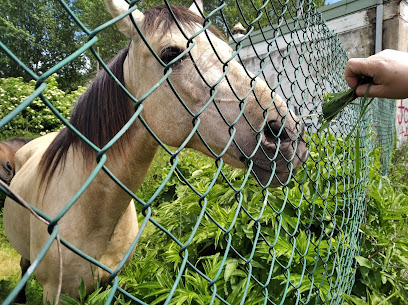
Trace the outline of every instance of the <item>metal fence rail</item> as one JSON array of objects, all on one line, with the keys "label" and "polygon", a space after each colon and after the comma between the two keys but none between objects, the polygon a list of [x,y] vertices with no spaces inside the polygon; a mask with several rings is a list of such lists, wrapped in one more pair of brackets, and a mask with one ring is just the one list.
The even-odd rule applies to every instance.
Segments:
[{"label": "metal fence rail", "polygon": [[[303,140],[307,143],[308,155],[296,175],[276,188],[261,187],[249,174],[248,170],[235,170],[225,165],[222,153],[214,161],[185,149],[185,144],[173,149],[161,142],[143,119],[142,109],[146,98],[161,86],[168,86],[174,70],[165,65],[163,79],[140,99],[133,98],[136,108],[129,122],[141,121],[162,147],[146,182],[136,194],[132,193],[141,223],[139,232],[121,264],[113,271],[66,241],[62,232],[62,244],[112,275],[109,279],[110,288],[102,301],[108,304],[129,301],[136,304],[343,304],[342,294],[351,292],[355,273],[355,256],[359,254],[360,226],[364,219],[366,197],[365,192],[371,160],[370,155],[377,141],[383,149],[383,160],[386,172],[391,153],[395,109],[389,101],[381,100],[373,104],[359,127],[349,140],[344,140],[358,118],[359,106],[349,106],[329,129],[319,132],[320,123],[317,116],[324,93],[347,89],[343,77],[347,56],[336,35],[329,30],[311,1],[277,1],[265,0],[260,4],[253,0],[252,12],[243,12],[239,1],[219,1],[219,5],[211,12],[206,12],[203,32],[212,24],[219,26],[224,12],[232,7],[241,12],[246,35],[230,40],[234,58],[248,70],[249,63],[242,57],[249,47],[256,55],[258,71],[249,71],[265,80],[271,90],[279,93],[297,114],[306,128]],[[105,69],[109,70],[92,46],[98,41],[98,33],[113,25],[119,18],[114,19],[95,30],[88,29],[82,24],[64,1],[60,3],[89,37],[89,42],[42,75],[35,74],[0,41],[0,48],[37,82],[35,91],[16,108],[1,119],[0,128],[13,123],[13,119],[37,98],[41,99],[64,124],[79,134],[44,95],[46,79],[89,49]],[[75,204],[74,199],[68,203],[57,217],[53,218],[32,207],[41,216],[50,223],[50,235],[47,243],[17,287],[3,304],[10,304],[29,277],[33,274],[59,232],[58,223]],[[127,192],[131,192],[104,167],[106,152],[114,142],[101,149],[89,143],[98,154],[97,165],[83,187],[87,187],[99,172],[104,170]],[[191,114],[193,129],[186,140],[199,135],[200,116],[218,99],[215,93],[201,110]],[[222,29],[228,36],[233,25],[224,23]],[[0,187],[4,193],[19,201],[7,188]],[[135,254],[127,268],[124,263],[135,249]],[[231,145],[234,140],[234,125],[230,124]],[[259,44],[253,43],[254,38],[267,46],[260,51]],[[356,135],[360,135],[359,150],[355,147]],[[193,48],[196,34],[188,38],[192,43],[188,48]],[[134,1],[128,14],[139,5]],[[361,165],[357,166],[356,157],[358,152]],[[113,141],[117,141],[123,134],[118,134]],[[272,168],[277,159],[271,158]],[[177,2],[163,1],[167,5]],[[223,62],[227,70],[230,63]],[[255,16],[253,20],[248,20],[248,16]],[[268,29],[268,37],[262,35]]]}]

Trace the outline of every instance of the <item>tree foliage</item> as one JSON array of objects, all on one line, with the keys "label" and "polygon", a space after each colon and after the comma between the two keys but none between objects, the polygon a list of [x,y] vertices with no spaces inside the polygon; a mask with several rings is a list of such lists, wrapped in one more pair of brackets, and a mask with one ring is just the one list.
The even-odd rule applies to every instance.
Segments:
[{"label": "tree foliage", "polygon": [[[83,43],[84,37],[77,26],[73,23],[72,19],[62,7],[58,0],[49,0],[27,1],[19,0],[15,1],[9,0],[0,0],[0,40],[26,65],[35,73],[40,75],[51,68],[71,54]],[[83,84],[86,77],[85,73],[86,59],[83,55],[78,58],[66,64],[58,72],[58,80],[63,90],[71,90],[77,88],[79,84]],[[0,55],[0,77],[17,77],[22,76],[26,80],[30,80],[29,75],[23,72],[21,68],[3,52]]]},{"label": "tree foliage", "polygon": [[[36,98],[31,104],[20,113],[8,124],[1,129],[0,135],[0,139],[6,139],[12,137],[34,137],[38,135],[42,135],[60,129],[62,125],[61,122],[43,102],[40,98]],[[0,119],[2,119],[19,105],[35,91],[35,81],[25,82],[22,77],[17,78],[0,78]],[[47,87],[42,94],[49,100],[64,117],[68,118],[71,112],[71,108],[77,97],[86,90],[82,87],[78,87],[78,90],[67,93],[60,89],[54,74],[47,79]]]}]

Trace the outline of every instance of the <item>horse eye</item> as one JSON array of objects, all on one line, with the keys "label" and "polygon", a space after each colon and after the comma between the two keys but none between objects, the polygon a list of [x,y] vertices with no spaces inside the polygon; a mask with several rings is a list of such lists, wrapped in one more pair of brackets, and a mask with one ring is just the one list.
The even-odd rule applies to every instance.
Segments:
[{"label": "horse eye", "polygon": [[167,64],[173,60],[183,52],[183,50],[177,47],[167,47],[162,51],[160,56],[162,61],[166,64]]}]

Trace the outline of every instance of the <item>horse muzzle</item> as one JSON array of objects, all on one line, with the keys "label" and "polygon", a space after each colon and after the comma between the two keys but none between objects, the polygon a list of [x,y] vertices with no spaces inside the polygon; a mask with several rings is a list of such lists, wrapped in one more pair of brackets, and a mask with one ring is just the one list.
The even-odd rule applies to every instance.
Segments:
[{"label": "horse muzzle", "polygon": [[260,145],[253,157],[246,161],[247,166],[251,167],[251,173],[260,184],[267,187],[275,187],[287,184],[291,178],[295,176],[299,167],[306,161],[308,152],[306,144],[303,139],[304,131],[304,125],[300,123],[291,122],[287,128],[283,123],[271,119],[265,126],[260,135],[261,136]]},{"label": "horse muzzle", "polygon": [[14,170],[13,165],[7,160],[5,160],[1,162],[0,167],[0,179],[5,182],[7,183],[10,182],[14,175]]}]

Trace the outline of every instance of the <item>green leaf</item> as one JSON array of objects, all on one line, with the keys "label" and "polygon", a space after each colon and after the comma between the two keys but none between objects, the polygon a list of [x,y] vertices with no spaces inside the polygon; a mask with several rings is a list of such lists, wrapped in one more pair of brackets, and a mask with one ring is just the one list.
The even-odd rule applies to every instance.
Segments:
[{"label": "green leaf", "polygon": [[229,280],[231,276],[237,268],[239,261],[235,259],[231,259],[233,260],[228,260],[225,265],[224,278],[225,281],[227,281]]},{"label": "green leaf", "polygon": [[366,302],[362,299],[358,297],[353,295],[349,295],[343,294],[342,297],[346,300],[348,304],[363,305],[370,305],[370,304]]},{"label": "green leaf", "polygon": [[[184,304],[184,302],[188,300],[191,296],[189,295],[184,295],[182,296],[181,296],[176,299],[177,301],[176,305],[180,305]],[[189,303],[191,303],[190,301]]]},{"label": "green leaf", "polygon": [[368,259],[361,256],[356,256],[355,258],[357,262],[358,262],[360,266],[366,267],[371,269],[372,268],[372,264],[371,263],[369,259],[368,261]]},{"label": "green leaf", "polygon": [[86,303],[88,305],[97,305],[101,304],[105,302],[110,292],[110,290],[108,290],[102,291],[102,288],[100,288],[97,290],[89,296],[88,297]]},{"label": "green leaf", "polygon": [[85,300],[86,294],[86,288],[83,280],[81,277],[80,281],[80,285],[78,289],[78,291],[81,305],[82,303],[83,305]]},{"label": "green leaf", "polygon": [[168,297],[168,294],[164,294],[166,295],[162,295],[158,297],[151,303],[150,304],[150,305],[154,305],[159,304],[163,301]]},{"label": "green leaf", "polygon": [[191,176],[193,177],[191,178],[197,178],[203,175],[204,173],[204,171],[200,169],[195,171],[194,171]]},{"label": "green leaf", "polygon": [[78,305],[83,304],[80,301],[74,298],[69,296],[61,295],[60,298],[60,303],[64,304],[65,305]]}]

